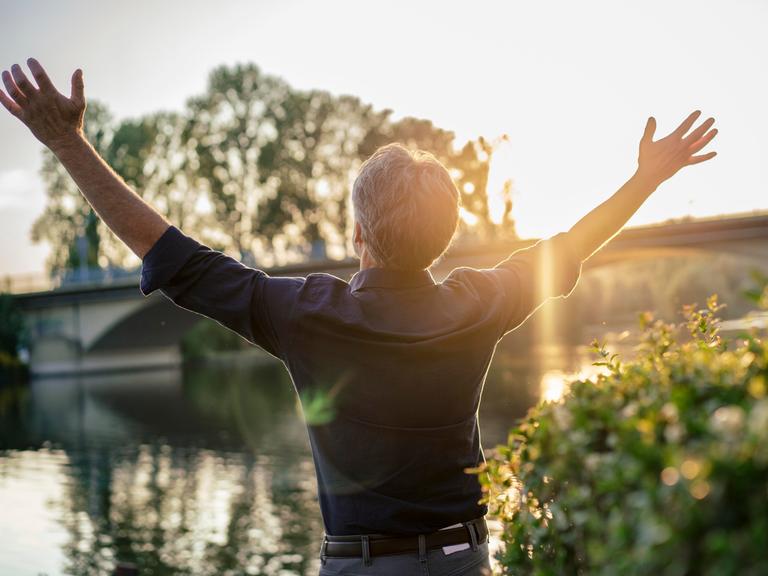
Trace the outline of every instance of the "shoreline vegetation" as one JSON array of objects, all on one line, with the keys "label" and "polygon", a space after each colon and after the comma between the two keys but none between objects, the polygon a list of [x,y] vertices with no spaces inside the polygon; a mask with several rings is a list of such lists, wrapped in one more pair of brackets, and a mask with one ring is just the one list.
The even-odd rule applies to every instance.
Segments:
[{"label": "shoreline vegetation", "polygon": [[[539,403],[510,431],[507,444],[488,452],[486,464],[466,472],[477,474],[493,517],[500,521],[502,546],[496,557],[504,573],[545,575],[568,574],[708,575],[723,574],[766,574],[768,565],[764,547],[768,534],[768,351],[765,326],[747,328],[723,337],[719,315],[723,307],[713,295],[703,308],[685,305],[681,323],[666,323],[649,313],[641,314],[636,358],[627,361],[598,340],[592,343],[601,372],[592,379],[573,379],[560,400]],[[768,284],[762,275],[754,275],[765,286],[747,293],[763,314],[768,308]]]},{"label": "shoreline vegetation", "polygon": [[14,301],[11,295],[0,292],[0,385],[24,383],[28,378],[28,369],[20,354],[27,342],[27,332],[21,312]]}]

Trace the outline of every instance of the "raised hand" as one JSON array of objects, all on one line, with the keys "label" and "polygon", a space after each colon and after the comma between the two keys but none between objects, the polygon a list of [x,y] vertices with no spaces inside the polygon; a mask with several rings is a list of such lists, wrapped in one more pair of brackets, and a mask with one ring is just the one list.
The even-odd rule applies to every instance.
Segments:
[{"label": "raised hand", "polygon": [[701,114],[701,111],[694,111],[671,133],[658,141],[653,141],[656,125],[654,117],[649,117],[639,148],[638,175],[657,186],[672,176],[683,167],[706,161],[714,157],[717,152],[709,152],[701,155],[697,155],[717,134],[717,129],[711,129],[714,123],[714,118],[709,118],[696,128],[690,131]]},{"label": "raised hand", "polygon": [[71,80],[71,93],[69,98],[58,92],[41,65],[33,58],[28,58],[27,63],[37,85],[30,80],[18,64],[13,65],[10,72],[3,70],[2,80],[8,94],[0,90],[0,103],[13,115],[23,122],[38,140],[53,150],[68,143],[72,138],[82,135],[84,113],[86,106],[82,69],[75,70]]},{"label": "raised hand", "polygon": [[583,261],[589,258],[619,232],[629,219],[662,182],[672,176],[683,167],[708,160],[716,156],[715,152],[697,154],[717,135],[717,130],[712,128],[715,119],[710,118],[691,131],[701,113],[697,111],[691,114],[671,134],[657,141],[653,140],[656,124],[654,117],[649,118],[640,145],[638,167],[636,172],[618,191],[576,223],[568,233],[574,251]]}]

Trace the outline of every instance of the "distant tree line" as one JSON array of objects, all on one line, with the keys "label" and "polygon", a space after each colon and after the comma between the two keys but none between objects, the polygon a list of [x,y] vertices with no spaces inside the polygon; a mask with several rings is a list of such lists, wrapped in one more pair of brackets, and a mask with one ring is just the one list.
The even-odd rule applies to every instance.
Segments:
[{"label": "distant tree line", "polygon": [[[466,219],[462,221],[460,234],[471,227],[472,237],[480,241],[514,237],[509,182],[499,191],[486,190],[493,145],[482,137],[457,146],[453,133],[435,126],[430,120],[412,118],[392,119],[392,110],[377,110],[352,95],[334,95],[322,90],[296,90],[282,79],[262,72],[254,63],[213,69],[205,93],[189,99],[183,112],[160,112],[116,122],[104,104],[89,102],[85,130],[92,144],[124,179],[176,225],[212,247],[225,251],[250,264],[273,265],[304,260],[316,246],[333,259],[352,255],[349,237],[352,221],[349,193],[358,166],[379,146],[394,141],[432,152],[448,167],[460,191]],[[46,150],[42,170],[48,197],[46,209],[33,225],[32,240],[49,242],[52,249],[48,265],[51,274],[79,267],[118,267],[136,264],[125,247],[102,224],[54,156]],[[489,211],[488,192],[504,194],[505,210],[501,222],[494,222]]]}]

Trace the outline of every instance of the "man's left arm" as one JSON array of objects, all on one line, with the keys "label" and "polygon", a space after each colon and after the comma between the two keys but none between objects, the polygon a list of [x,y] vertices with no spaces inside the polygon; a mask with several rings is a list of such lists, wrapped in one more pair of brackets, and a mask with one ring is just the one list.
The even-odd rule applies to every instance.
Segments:
[{"label": "man's left arm", "polygon": [[581,261],[585,261],[617,234],[631,217],[662,182],[670,178],[682,168],[708,160],[716,156],[715,152],[697,155],[717,134],[717,130],[712,128],[715,119],[710,118],[688,134],[701,113],[696,111],[680,124],[677,129],[664,138],[657,141],[653,141],[656,124],[654,117],[649,118],[640,145],[637,171],[621,188],[608,199],[577,222],[567,233],[568,242]]},{"label": "man's left arm", "polygon": [[234,259],[199,243],[173,226],[128,186],[104,161],[84,137],[83,118],[86,105],[82,73],[79,69],[72,76],[71,96],[67,97],[57,91],[40,64],[29,58],[28,64],[37,85],[33,84],[17,64],[1,74],[8,96],[0,89],[0,103],[28,127],[33,134],[54,153],[68,171],[84,196],[108,227],[143,261],[141,283],[142,293],[147,294],[159,289],[177,305],[213,319],[276,356],[285,358],[288,322],[293,301],[304,280],[300,278],[272,278],[260,270],[247,267]]}]

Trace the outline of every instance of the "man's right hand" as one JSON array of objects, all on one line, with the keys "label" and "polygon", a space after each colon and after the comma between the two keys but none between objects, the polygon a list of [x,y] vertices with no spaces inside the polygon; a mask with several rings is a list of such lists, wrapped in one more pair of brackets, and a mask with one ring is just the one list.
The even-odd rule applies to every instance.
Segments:
[{"label": "man's right hand", "polygon": [[2,71],[2,81],[9,95],[0,90],[0,101],[6,109],[24,123],[30,130],[34,136],[53,151],[82,136],[84,114],[86,106],[82,69],[75,70],[71,80],[71,94],[69,99],[56,89],[43,68],[34,58],[28,58],[27,63],[37,86],[26,76],[18,64],[13,65],[10,72]]}]

